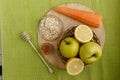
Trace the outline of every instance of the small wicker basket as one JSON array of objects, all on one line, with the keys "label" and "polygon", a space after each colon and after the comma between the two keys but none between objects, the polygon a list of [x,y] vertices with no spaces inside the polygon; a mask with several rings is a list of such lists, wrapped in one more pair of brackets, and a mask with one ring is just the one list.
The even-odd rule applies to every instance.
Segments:
[{"label": "small wicker basket", "polygon": [[[74,39],[74,33],[75,29],[77,26],[73,27],[71,27],[65,31],[65,32],[59,41],[58,40],[57,46],[57,50],[58,52],[57,53],[59,57],[60,57],[64,64],[65,63],[66,63],[68,59],[68,58],[63,57],[60,52],[60,47],[59,47],[62,40],[63,40],[67,37],[73,37]],[[98,43],[100,46],[100,41],[96,34],[93,32],[93,37],[91,41]],[[80,43],[80,46],[84,44],[82,43]],[[79,57],[79,55],[75,56],[78,57]]]}]

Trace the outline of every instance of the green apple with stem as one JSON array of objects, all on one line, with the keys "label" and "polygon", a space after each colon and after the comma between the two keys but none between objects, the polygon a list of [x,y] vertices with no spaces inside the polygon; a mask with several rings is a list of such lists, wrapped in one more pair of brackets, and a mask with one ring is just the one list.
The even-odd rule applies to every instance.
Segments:
[{"label": "green apple with stem", "polygon": [[102,50],[101,46],[94,42],[90,42],[83,44],[80,48],[79,55],[83,62],[85,62],[87,64],[93,63],[97,61],[101,58],[102,54]]},{"label": "green apple with stem", "polygon": [[69,58],[77,56],[79,49],[79,44],[74,38],[70,37],[66,37],[65,39],[61,41],[60,46],[60,51],[62,55],[66,58]]}]

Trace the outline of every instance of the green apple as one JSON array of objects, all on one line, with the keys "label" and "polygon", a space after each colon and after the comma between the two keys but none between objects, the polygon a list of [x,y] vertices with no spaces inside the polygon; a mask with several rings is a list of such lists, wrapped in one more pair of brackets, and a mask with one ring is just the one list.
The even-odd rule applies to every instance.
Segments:
[{"label": "green apple", "polygon": [[97,61],[101,58],[102,54],[102,48],[100,47],[101,46],[94,42],[89,42],[84,44],[80,47],[79,55],[83,62],[85,62],[87,64],[93,63]]},{"label": "green apple", "polygon": [[77,56],[79,49],[79,44],[74,38],[70,37],[66,37],[65,39],[61,41],[60,46],[60,51],[62,55],[66,58],[69,58]]}]

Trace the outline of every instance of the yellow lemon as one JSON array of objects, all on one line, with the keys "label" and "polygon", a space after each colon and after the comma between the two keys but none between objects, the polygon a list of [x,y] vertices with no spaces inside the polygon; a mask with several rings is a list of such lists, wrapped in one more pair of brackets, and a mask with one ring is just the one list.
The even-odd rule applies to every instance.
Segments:
[{"label": "yellow lemon", "polygon": [[79,42],[84,43],[88,42],[92,39],[93,35],[93,33],[91,29],[86,25],[78,25],[80,26],[76,27],[74,34],[75,37]]},{"label": "yellow lemon", "polygon": [[82,60],[79,58],[71,58],[67,61],[66,65],[66,69],[68,73],[68,74],[73,75],[77,75],[81,72],[82,72],[84,68],[84,64]]}]

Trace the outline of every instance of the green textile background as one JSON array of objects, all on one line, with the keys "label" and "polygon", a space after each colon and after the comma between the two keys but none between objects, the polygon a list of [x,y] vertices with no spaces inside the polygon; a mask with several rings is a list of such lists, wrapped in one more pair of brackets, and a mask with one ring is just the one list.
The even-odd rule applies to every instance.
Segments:
[{"label": "green textile background", "polygon": [[[1,30],[2,50],[2,62],[3,70],[2,68],[3,76],[3,80],[119,80],[120,78],[120,10],[119,8],[120,0],[0,0],[0,12]],[[84,71],[80,74],[76,76],[72,76],[68,75],[66,71],[62,70],[59,69],[51,65],[55,72],[54,74],[50,74],[39,58],[35,53],[33,49],[29,46],[29,44],[20,38],[20,33],[24,31],[28,32],[31,36],[31,39],[37,48],[39,48],[37,44],[37,40],[38,22],[49,10],[56,6],[61,4],[68,3],[68,2],[72,2],[82,4],[94,10],[94,11],[103,15],[103,21],[105,29],[106,34],[105,45],[103,51],[103,55],[102,59],[95,63],[86,67]]]}]

